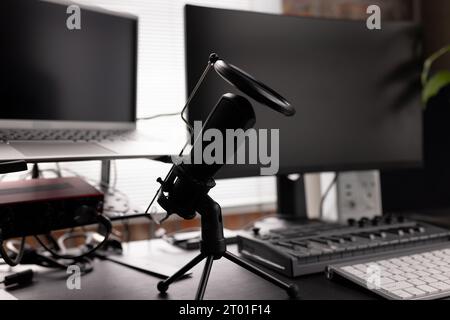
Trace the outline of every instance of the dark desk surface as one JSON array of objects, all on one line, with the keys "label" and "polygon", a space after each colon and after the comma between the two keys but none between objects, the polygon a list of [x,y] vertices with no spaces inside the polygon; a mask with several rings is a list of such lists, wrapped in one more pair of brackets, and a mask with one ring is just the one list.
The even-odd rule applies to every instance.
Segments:
[{"label": "dark desk surface", "polygon": [[[193,275],[175,283],[170,287],[166,297],[161,297],[156,288],[157,283],[160,279],[109,261],[96,260],[94,264],[94,271],[81,277],[81,290],[68,290],[66,284],[68,274],[61,270],[48,270],[37,272],[33,285],[8,291],[18,299],[85,299],[89,300],[106,299],[193,299],[195,294],[203,265],[202,263],[193,269]],[[214,261],[210,278],[204,299],[212,299],[223,300],[228,299],[235,300],[247,299],[256,300],[287,299],[286,293],[278,288],[224,259]],[[352,284],[344,282],[335,282],[327,280],[323,274],[318,274],[294,279],[301,289],[300,299],[374,299],[376,296]],[[124,249],[130,254],[142,254],[161,262],[182,265],[198,253],[195,251],[182,251],[177,249],[163,251],[169,246],[162,243],[162,239],[132,243]],[[233,246],[229,246],[230,252],[237,249]],[[286,280],[290,279],[278,276]]]}]

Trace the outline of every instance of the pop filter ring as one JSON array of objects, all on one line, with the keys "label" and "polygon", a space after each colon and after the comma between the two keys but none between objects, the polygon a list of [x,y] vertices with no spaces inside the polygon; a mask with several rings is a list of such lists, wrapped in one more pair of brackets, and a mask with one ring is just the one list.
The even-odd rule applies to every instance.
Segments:
[{"label": "pop filter ring", "polygon": [[295,114],[295,110],[286,99],[274,90],[263,83],[257,80],[252,76],[234,65],[226,63],[224,60],[216,60],[214,63],[214,69],[222,78],[235,87],[243,93],[257,101],[287,116],[292,116]]}]

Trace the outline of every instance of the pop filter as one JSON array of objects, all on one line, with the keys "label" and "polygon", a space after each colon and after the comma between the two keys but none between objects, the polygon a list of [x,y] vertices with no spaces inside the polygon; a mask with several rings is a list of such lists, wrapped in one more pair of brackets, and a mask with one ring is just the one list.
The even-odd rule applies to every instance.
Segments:
[{"label": "pop filter", "polygon": [[[287,116],[292,116],[295,114],[295,110],[285,98],[269,87],[256,79],[249,74],[235,66],[227,63],[223,60],[216,59],[213,63],[215,71],[225,80],[243,93],[257,101]],[[218,55],[212,54],[210,60],[215,58]]]}]

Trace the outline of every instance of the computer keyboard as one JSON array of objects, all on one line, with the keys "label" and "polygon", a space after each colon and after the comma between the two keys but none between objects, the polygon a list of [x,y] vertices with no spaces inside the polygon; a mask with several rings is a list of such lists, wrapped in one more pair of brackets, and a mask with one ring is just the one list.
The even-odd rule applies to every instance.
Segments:
[{"label": "computer keyboard", "polygon": [[291,224],[282,228],[256,228],[240,233],[238,237],[238,247],[241,254],[251,260],[291,277],[321,272],[330,264],[336,264],[361,258],[371,257],[381,253],[395,252],[436,243],[449,243],[450,231],[445,229],[424,223],[408,220],[401,217],[386,216],[372,219],[362,219],[358,221],[351,221],[348,225],[342,224],[319,222],[312,222],[305,224]]},{"label": "computer keyboard", "polygon": [[339,276],[349,280],[374,292],[388,299],[402,300],[411,299],[417,300],[436,299],[450,296],[450,244],[446,243],[424,248],[417,248],[407,253],[388,255],[383,255],[375,259],[365,259],[327,267],[327,278],[333,279]]},{"label": "computer keyboard", "polygon": [[10,141],[103,141],[107,140],[112,141],[130,141],[135,140],[136,130],[87,130],[65,129],[4,129],[0,131],[0,140],[7,142]]}]

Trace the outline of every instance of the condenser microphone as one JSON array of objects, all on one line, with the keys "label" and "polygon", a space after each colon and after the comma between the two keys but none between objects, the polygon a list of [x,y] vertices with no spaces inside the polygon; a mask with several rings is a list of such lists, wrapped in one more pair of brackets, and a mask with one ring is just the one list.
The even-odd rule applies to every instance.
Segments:
[{"label": "condenser microphone", "polygon": [[[226,162],[225,155],[227,155],[227,143],[233,143],[232,156],[234,155],[244,139],[236,139],[233,141],[226,141],[226,133],[227,129],[236,130],[241,129],[244,131],[253,127],[256,121],[255,114],[252,105],[246,98],[232,93],[228,93],[223,95],[213,109],[203,126],[200,133],[194,142],[190,154],[186,157],[187,161],[173,167],[172,171],[166,180],[158,197],[158,203],[170,214],[175,213],[186,219],[194,218],[198,202],[202,196],[208,192],[215,184],[213,178],[214,176]],[[204,155],[204,151],[212,143],[216,143],[216,148],[215,152],[220,152],[223,156],[223,160],[218,163],[206,163]],[[222,144],[218,143],[211,139],[211,141],[204,141],[203,136],[209,130],[213,130],[222,137]]]},{"label": "condenser microphone", "polygon": [[[193,177],[197,179],[206,180],[214,177],[218,170],[223,166],[226,161],[226,156],[233,156],[239,147],[238,143],[242,143],[242,139],[227,141],[227,130],[236,130],[241,129],[244,131],[253,127],[256,121],[255,113],[251,104],[247,99],[239,95],[228,93],[222,96],[215,106],[206,120],[201,131],[194,134],[195,141],[188,157],[190,164],[182,164],[181,166]],[[220,163],[207,163],[205,156],[205,150],[211,143],[215,143],[215,152],[219,153],[218,159]],[[215,130],[212,134],[221,136],[221,141],[217,142],[212,137],[210,141],[204,141],[205,135],[209,130]],[[233,144],[232,154],[228,154],[230,148],[226,148],[229,143]]]}]

